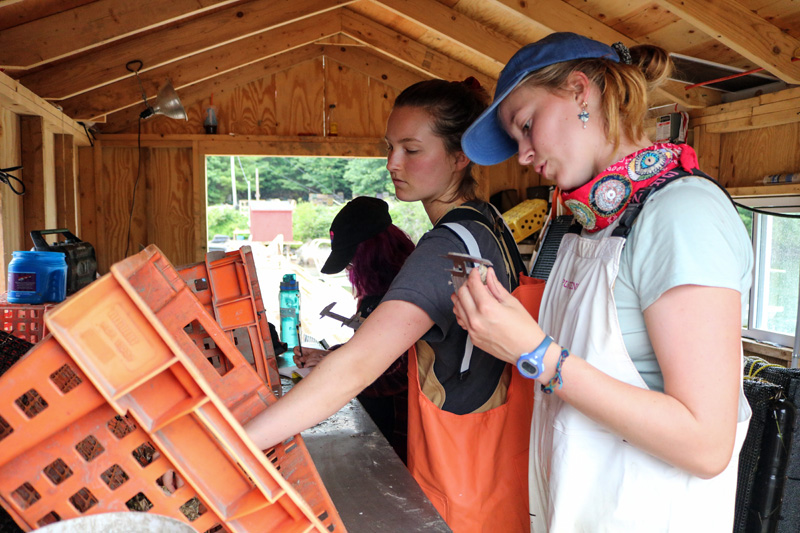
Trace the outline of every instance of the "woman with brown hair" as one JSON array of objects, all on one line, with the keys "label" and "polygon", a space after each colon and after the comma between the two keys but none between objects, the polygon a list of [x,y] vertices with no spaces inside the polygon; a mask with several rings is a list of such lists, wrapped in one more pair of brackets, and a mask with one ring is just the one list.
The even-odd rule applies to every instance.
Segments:
[{"label": "woman with brown hair", "polygon": [[288,394],[245,426],[256,444],[265,448],[309,427],[337,411],[385,371],[400,356],[409,350],[408,468],[453,531],[524,531],[528,529],[527,488],[525,477],[532,397],[523,393],[524,382],[509,365],[472,346],[466,333],[456,322],[450,298],[453,290],[449,272],[454,266],[447,253],[474,250],[497,267],[499,282],[510,291],[517,286],[521,259],[496,210],[477,198],[471,162],[461,149],[461,135],[487,106],[487,96],[472,79],[462,82],[429,80],[409,86],[397,97],[386,127],[387,164],[398,200],[421,202],[434,228],[421,238],[379,305],[346,344],[328,356]]}]

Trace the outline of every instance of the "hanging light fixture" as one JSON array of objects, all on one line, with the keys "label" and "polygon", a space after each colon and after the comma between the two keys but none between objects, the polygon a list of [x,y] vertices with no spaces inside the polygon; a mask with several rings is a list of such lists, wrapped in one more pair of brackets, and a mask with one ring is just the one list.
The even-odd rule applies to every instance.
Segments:
[{"label": "hanging light fixture", "polygon": [[140,86],[142,92],[142,96],[146,109],[140,113],[139,118],[144,119],[150,118],[154,115],[163,115],[175,119],[180,119],[189,120],[186,112],[174,88],[169,79],[159,90],[157,96],[152,106],[148,103],[146,94],[138,74],[143,65],[142,60],[132,60],[125,65],[127,69],[135,74]]}]

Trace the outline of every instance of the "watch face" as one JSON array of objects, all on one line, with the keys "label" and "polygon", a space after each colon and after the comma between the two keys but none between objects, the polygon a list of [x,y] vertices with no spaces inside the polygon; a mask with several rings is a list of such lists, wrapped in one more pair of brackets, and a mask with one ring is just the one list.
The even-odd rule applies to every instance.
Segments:
[{"label": "watch face", "polygon": [[534,364],[527,360],[523,360],[520,364],[522,370],[529,375],[534,376],[538,374],[538,368]]}]

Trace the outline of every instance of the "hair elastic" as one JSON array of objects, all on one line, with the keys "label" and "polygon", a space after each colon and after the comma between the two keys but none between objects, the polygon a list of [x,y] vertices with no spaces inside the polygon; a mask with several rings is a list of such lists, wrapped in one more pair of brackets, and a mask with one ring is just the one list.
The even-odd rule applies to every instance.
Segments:
[{"label": "hair elastic", "polygon": [[616,52],[622,62],[629,65],[632,64],[632,57],[630,52],[628,48],[621,42],[617,42],[611,45],[611,46]]}]

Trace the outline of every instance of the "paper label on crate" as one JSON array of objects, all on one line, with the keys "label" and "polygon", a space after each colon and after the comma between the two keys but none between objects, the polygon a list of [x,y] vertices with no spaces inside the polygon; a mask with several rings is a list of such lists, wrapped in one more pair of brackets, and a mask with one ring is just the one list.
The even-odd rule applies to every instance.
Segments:
[{"label": "paper label on crate", "polygon": [[28,292],[36,292],[36,273],[31,273],[13,272],[9,274],[9,290],[13,291]]}]

